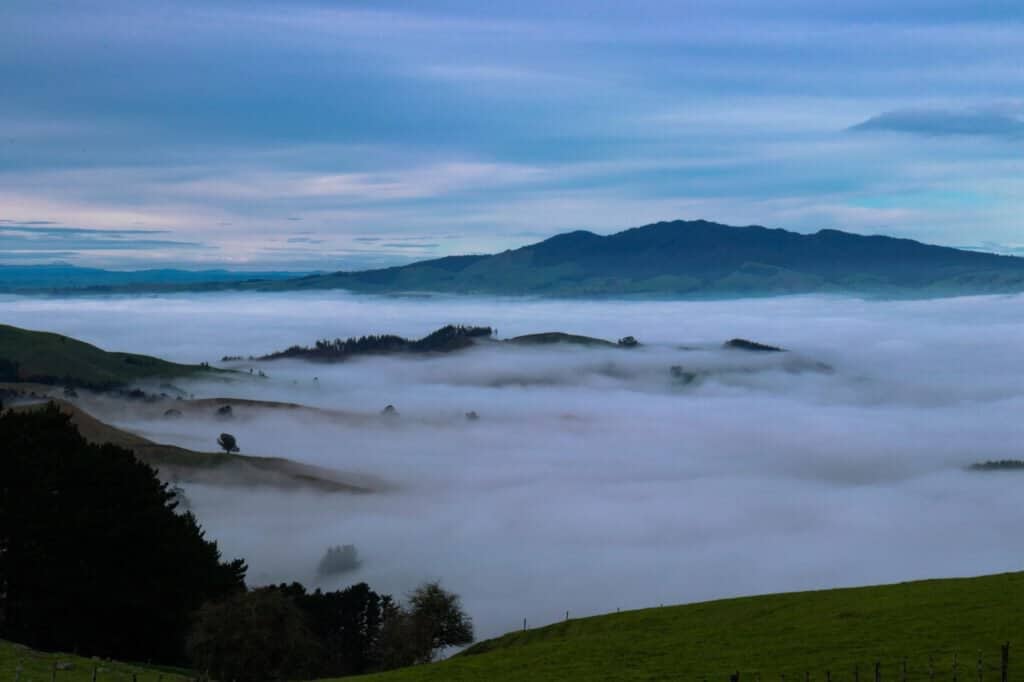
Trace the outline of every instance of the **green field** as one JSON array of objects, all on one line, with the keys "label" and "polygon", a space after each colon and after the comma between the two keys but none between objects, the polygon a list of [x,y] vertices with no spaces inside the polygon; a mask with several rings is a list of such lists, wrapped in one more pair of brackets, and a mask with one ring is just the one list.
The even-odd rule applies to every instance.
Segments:
[{"label": "green field", "polygon": [[[634,611],[573,620],[481,642],[460,655],[443,662],[357,678],[364,681],[473,680],[500,682],[518,680],[679,680],[727,682],[731,673],[740,672],[741,680],[775,682],[826,682],[854,682],[855,667],[861,682],[874,682],[874,663],[879,662],[882,682],[902,682],[902,664],[906,658],[908,682],[929,681],[929,658],[937,681],[952,681],[954,653],[958,656],[958,682],[978,682],[978,651],[983,655],[982,681],[998,682],[1000,643],[1011,642],[1009,680],[1024,680],[1024,572],[974,578],[933,580],[882,586],[760,596]],[[141,682],[155,682],[161,673],[167,682],[180,679],[171,671],[39,653],[0,640],[0,682],[13,681],[16,667],[22,665],[21,682],[49,680],[55,661],[73,662],[73,670],[57,672],[57,680],[90,680],[94,665],[101,669],[98,680],[130,680],[133,671]]]},{"label": "green field", "polygon": [[144,378],[171,378],[191,375],[207,369],[197,365],[183,365],[144,355],[107,351],[69,337],[53,333],[27,330],[7,325],[0,325],[0,381],[12,381],[62,384],[101,389],[123,385]]},{"label": "green field", "polygon": [[444,662],[360,678],[388,682],[431,680],[656,680],[727,681],[730,674],[739,670],[742,680],[772,682],[804,682],[808,673],[812,682],[825,682],[827,672],[835,682],[852,682],[856,665],[862,682],[873,682],[875,661],[881,663],[881,680],[900,682],[902,659],[907,658],[907,680],[928,681],[929,656],[933,657],[936,680],[952,680],[953,653],[958,653],[960,682],[977,682],[977,652],[983,653],[984,680],[999,681],[1000,643],[1011,641],[1010,680],[1024,680],[1024,572],[975,578],[934,580],[883,586],[761,596],[626,612],[564,622],[479,643],[465,653]]},{"label": "green field", "polygon": [[[12,682],[17,679],[21,682],[92,682],[94,669],[96,682],[183,682],[190,679],[188,671],[130,664],[78,657],[70,654],[38,652],[23,646],[0,640],[0,682]],[[54,670],[59,663],[62,667],[71,664],[69,669]]]}]

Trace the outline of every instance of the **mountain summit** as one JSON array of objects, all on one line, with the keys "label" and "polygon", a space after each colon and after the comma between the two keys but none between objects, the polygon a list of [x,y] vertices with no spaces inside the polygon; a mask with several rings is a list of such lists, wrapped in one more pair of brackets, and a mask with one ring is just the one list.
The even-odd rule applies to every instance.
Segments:
[{"label": "mountain summit", "polygon": [[701,220],[654,223],[603,237],[587,231],[565,232],[538,243],[492,255],[447,257],[398,267],[357,272],[341,272],[273,283],[271,288],[340,288],[368,292],[404,292],[420,291],[487,294],[576,296],[641,294],[648,295],[720,296],[820,292],[933,296],[1024,290],[1024,259],[925,244],[916,241],[883,236],[864,236],[828,229],[810,235],[758,226],[734,227]]}]

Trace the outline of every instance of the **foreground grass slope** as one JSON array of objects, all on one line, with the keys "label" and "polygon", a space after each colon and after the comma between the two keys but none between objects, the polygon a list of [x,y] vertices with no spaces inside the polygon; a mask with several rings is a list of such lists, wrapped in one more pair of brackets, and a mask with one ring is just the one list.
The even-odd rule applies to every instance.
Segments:
[{"label": "foreground grass slope", "polygon": [[[62,682],[92,682],[94,669],[96,672],[95,682],[182,682],[193,679],[188,671],[90,659],[63,653],[48,653],[36,651],[22,645],[0,640],[0,680],[7,682],[18,679],[22,682],[47,682],[52,679]],[[54,679],[54,667],[59,664],[64,667],[70,664],[70,668],[57,670]]]},{"label": "foreground grass slope", "polygon": [[882,586],[762,596],[626,612],[564,622],[479,643],[461,655],[440,663],[360,678],[388,682],[431,680],[706,680],[726,682],[729,674],[740,670],[742,679],[778,682],[784,673],[787,680],[802,682],[807,672],[814,681],[823,682],[828,670],[836,682],[852,681],[854,667],[859,665],[861,681],[872,681],[874,662],[881,662],[882,680],[900,680],[901,660],[907,658],[908,681],[928,680],[928,657],[933,657],[937,680],[950,680],[954,652],[959,654],[959,679],[964,682],[978,681],[976,665],[979,650],[983,653],[985,680],[998,680],[1000,643],[1011,641],[1011,680],[1024,678],[1024,572],[974,578],[933,580]]},{"label": "foreground grass slope", "polygon": [[0,381],[14,381],[48,383],[63,383],[100,389],[114,387],[145,378],[170,378],[192,375],[207,370],[197,365],[183,365],[144,355],[107,351],[69,337],[53,333],[28,330],[0,324]]}]

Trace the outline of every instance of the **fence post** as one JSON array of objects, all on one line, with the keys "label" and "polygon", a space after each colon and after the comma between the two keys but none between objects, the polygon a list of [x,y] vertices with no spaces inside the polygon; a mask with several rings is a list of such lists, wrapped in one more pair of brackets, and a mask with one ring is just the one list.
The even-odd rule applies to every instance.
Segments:
[{"label": "fence post", "polygon": [[881,682],[881,675],[880,662],[876,661],[874,668],[874,682]]},{"label": "fence post", "polygon": [[19,661],[16,668],[15,673],[14,682],[19,682],[21,674],[22,668],[21,662]]},{"label": "fence post", "polygon": [[901,682],[907,682],[907,659],[903,657],[902,661],[901,672]]},{"label": "fence post", "polygon": [[98,666],[94,664],[94,667],[92,673],[92,682],[96,682],[97,678]]},{"label": "fence post", "polygon": [[1008,682],[1009,643],[1007,642],[1001,646],[1001,682]]},{"label": "fence post", "polygon": [[855,664],[853,675],[854,682],[859,682],[859,664]]},{"label": "fence post", "polygon": [[935,675],[933,659],[933,655],[929,655],[928,662],[928,668],[929,682],[934,682]]},{"label": "fence post", "polygon": [[983,682],[983,662],[982,653],[979,649],[977,663],[977,670],[978,682]]},{"label": "fence post", "polygon": [[527,627],[527,620],[525,617],[523,620],[523,631],[526,631]]},{"label": "fence post", "polygon": [[51,674],[51,682],[56,682],[57,670],[57,661],[55,660],[52,667]]}]

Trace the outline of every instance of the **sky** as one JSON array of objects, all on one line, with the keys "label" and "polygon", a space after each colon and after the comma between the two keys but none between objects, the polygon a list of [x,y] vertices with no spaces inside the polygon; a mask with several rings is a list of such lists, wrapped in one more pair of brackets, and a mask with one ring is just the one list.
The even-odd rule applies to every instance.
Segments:
[{"label": "sky", "polygon": [[810,233],[823,228],[896,235],[946,245],[1024,254],[1020,217],[1024,211],[1024,11],[1019,2],[752,0],[653,2],[287,2],[54,2],[3,0],[0,24],[0,263],[66,262],[115,268],[224,266],[240,269],[360,269],[443,255],[502,251],[575,228],[607,233],[660,220],[703,218],[736,225],[759,224]]}]

